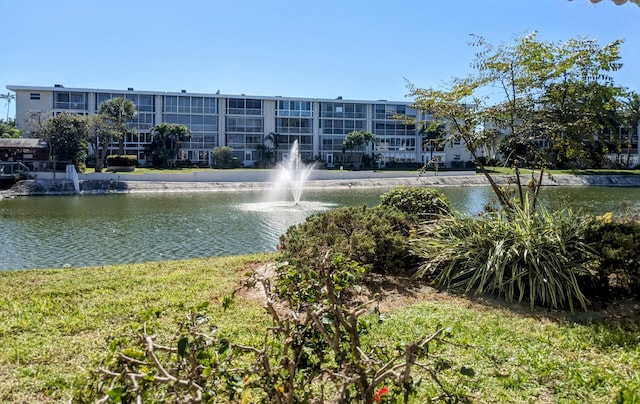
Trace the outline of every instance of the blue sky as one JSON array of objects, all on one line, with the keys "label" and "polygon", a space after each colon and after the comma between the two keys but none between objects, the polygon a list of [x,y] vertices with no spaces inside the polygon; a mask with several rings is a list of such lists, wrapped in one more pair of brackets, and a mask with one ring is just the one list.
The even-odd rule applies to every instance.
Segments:
[{"label": "blue sky", "polygon": [[[62,84],[68,87],[170,91],[235,94],[329,98],[342,96],[346,99],[408,101],[405,78],[420,87],[437,86],[453,77],[468,75],[474,51],[468,44],[470,33],[482,36],[492,43],[511,42],[512,36],[535,31],[543,40],[562,41],[575,37],[590,37],[604,45],[616,39],[625,39],[621,52],[624,68],[615,75],[618,84],[640,91],[640,7],[629,3],[617,7],[609,0],[594,5],[587,0],[487,0],[483,1],[369,0],[252,0],[236,1],[194,0],[190,1],[136,0],[86,1],[0,0],[4,35],[0,42],[0,92],[6,94],[7,84],[47,86]],[[0,117],[5,116],[7,103],[0,99]]]}]

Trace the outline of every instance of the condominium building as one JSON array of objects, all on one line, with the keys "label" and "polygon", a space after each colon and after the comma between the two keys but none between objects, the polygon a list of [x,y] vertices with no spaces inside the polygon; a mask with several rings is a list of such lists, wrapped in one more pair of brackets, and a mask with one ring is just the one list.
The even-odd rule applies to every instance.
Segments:
[{"label": "condominium building", "polygon": [[[203,165],[211,165],[212,149],[221,146],[232,147],[234,155],[247,168],[259,162],[267,143],[273,149],[278,161],[285,160],[292,144],[297,140],[302,159],[320,160],[331,166],[352,164],[353,154],[344,151],[343,144],[346,135],[355,130],[371,131],[377,138],[368,151],[381,167],[397,164],[412,164],[438,160],[449,166],[463,166],[470,158],[469,152],[461,144],[434,145],[424,141],[421,124],[409,124],[396,118],[403,115],[415,118],[417,122],[428,122],[430,118],[428,114],[412,109],[410,103],[402,102],[347,100],[342,98],[324,99],[271,96],[258,96],[194,93],[183,90],[179,92],[138,91],[132,88],[117,90],[82,88],[67,88],[58,84],[51,87],[8,85],[7,89],[16,93],[16,122],[19,129],[23,129],[29,138],[34,131],[33,116],[48,117],[63,112],[85,115],[96,114],[100,104],[107,100],[120,97],[133,102],[137,110],[137,118],[128,124],[133,130],[124,140],[124,153],[135,155],[143,166],[150,158],[151,128],[163,122],[185,125],[191,130],[191,137],[180,144],[180,159]],[[117,145],[112,144],[112,152],[117,154]]]}]

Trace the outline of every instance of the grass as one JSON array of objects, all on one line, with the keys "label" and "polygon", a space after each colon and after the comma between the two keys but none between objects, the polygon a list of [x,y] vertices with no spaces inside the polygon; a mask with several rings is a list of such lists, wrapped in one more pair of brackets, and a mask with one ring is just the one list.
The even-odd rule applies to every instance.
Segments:
[{"label": "grass", "polygon": [[[139,313],[160,310],[165,314],[160,318],[169,337],[175,319],[186,312],[185,308],[206,300],[214,307],[237,286],[247,268],[274,259],[272,254],[85,268],[0,272],[0,402],[69,402],[75,388],[105,355],[110,339],[129,332]],[[450,361],[454,370],[464,366],[473,368],[476,374],[457,386],[476,402],[613,402],[621,394],[640,400],[640,345],[638,324],[610,325],[603,321],[592,323],[574,320],[567,314],[550,312],[534,313],[521,309],[511,310],[504,306],[497,307],[443,294],[430,293],[419,299],[402,297],[393,304],[383,306],[386,321],[374,326],[369,335],[372,343],[397,344],[433,332],[438,324],[452,328],[452,344],[440,345],[435,353]],[[229,311],[214,310],[214,323],[241,341],[255,342],[268,323],[259,302],[240,297]],[[421,388],[421,399],[432,395],[431,387],[426,382]],[[452,374],[448,382],[455,385],[457,379]]]},{"label": "grass", "polygon": [[[230,294],[248,265],[268,259],[263,254],[233,258],[222,258],[71,269],[0,272],[0,402],[69,402],[74,385],[80,382],[105,354],[111,338],[131,332],[131,326],[142,312],[160,310],[165,314],[161,320],[173,325],[175,317],[187,313],[184,308],[206,301],[216,302]],[[231,329],[238,333],[240,338],[251,338],[265,318],[259,305],[249,304],[237,307],[238,312],[217,313],[216,323],[222,327]],[[239,327],[238,318],[242,318],[243,324]]]},{"label": "grass", "polygon": [[[390,323],[384,326],[384,335],[389,342],[406,340],[409,335],[417,336],[433,331],[435,323],[452,329],[452,342],[473,347],[461,349],[459,345],[444,345],[434,353],[450,360],[453,370],[466,366],[475,370],[475,376],[465,380],[463,389],[474,402],[589,403],[614,402],[620,392],[629,391],[636,400],[640,399],[640,343],[637,332],[603,324],[580,324],[562,320],[518,314],[504,308],[488,307],[460,299],[448,299],[444,301],[423,301],[390,315]],[[452,385],[455,379],[449,381]]]},{"label": "grass", "polygon": [[[195,168],[187,167],[183,168],[167,169],[162,169],[146,167],[136,167],[134,171],[128,172],[124,172],[124,174],[138,175],[151,174],[190,174],[196,172],[209,172],[214,171],[219,169],[205,168]],[[87,167],[84,172],[84,174],[88,174],[95,173],[95,169],[91,167]],[[103,171],[103,173],[107,173],[107,171]],[[244,170],[250,170],[248,169],[241,169]]]},{"label": "grass", "polygon": [[[547,170],[546,172],[552,175],[557,174],[582,175],[640,175],[640,170],[636,169],[567,169],[563,170],[557,169],[552,170]],[[510,175],[515,174],[515,169],[508,167],[486,167],[489,173],[493,174]],[[539,170],[526,169],[524,168],[520,170],[522,176],[530,175],[532,171],[539,172]]]}]

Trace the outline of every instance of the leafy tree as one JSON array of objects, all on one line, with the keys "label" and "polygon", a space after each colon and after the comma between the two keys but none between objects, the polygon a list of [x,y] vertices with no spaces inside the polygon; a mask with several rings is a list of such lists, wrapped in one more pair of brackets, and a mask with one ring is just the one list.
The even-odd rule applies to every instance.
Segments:
[{"label": "leafy tree", "polygon": [[174,162],[178,154],[179,142],[183,140],[188,139],[191,135],[189,128],[183,125],[173,124],[164,122],[152,128],[151,133],[153,137],[151,148],[152,157],[154,166],[159,167],[168,167]]},{"label": "leafy tree", "polygon": [[[621,104],[619,100],[622,90],[612,85],[595,81],[568,81],[570,82],[554,83],[547,87],[542,98],[542,104],[539,114],[547,129],[546,137],[551,141],[551,155],[548,161],[554,166],[585,167],[601,168],[605,162],[604,153],[620,151],[620,140],[617,136],[619,127],[622,125]],[[609,138],[604,134],[610,134]]]},{"label": "leafy tree", "polygon": [[433,161],[433,151],[442,146],[442,140],[446,132],[444,125],[439,125],[436,127],[431,127],[428,125],[423,125],[420,131],[420,134],[422,138],[422,145],[429,147],[430,155],[430,161]]},{"label": "leafy tree", "polygon": [[126,124],[136,118],[137,114],[135,105],[132,101],[121,98],[114,98],[100,104],[98,108],[98,114],[105,116],[102,120],[110,126],[110,130],[107,133],[114,137],[107,139],[108,142],[102,141],[102,147],[108,147],[109,143],[114,140],[118,140],[119,146],[119,154],[124,155],[124,137],[132,131]]},{"label": "leafy tree", "polygon": [[69,161],[73,164],[78,165],[83,165],[87,155],[87,150],[88,122],[86,117],[65,112],[57,115],[49,119],[45,124],[44,131],[45,139],[49,142],[53,158],[60,161]]},{"label": "leafy tree", "polygon": [[[366,149],[369,144],[375,142],[375,135],[368,131],[357,130],[349,133],[345,138],[343,142],[343,150],[351,150],[353,154],[356,152],[360,152],[356,165],[357,167],[361,167],[362,159],[363,155]],[[352,156],[352,161],[355,160]]]},{"label": "leafy tree", "polygon": [[[495,46],[486,42],[482,37],[475,37],[471,45],[479,49],[472,64],[477,73],[464,78],[454,78],[445,89],[421,89],[409,84],[410,96],[414,97],[416,109],[429,112],[435,120],[429,124],[433,128],[443,124],[448,128],[444,141],[460,140],[465,144],[478,168],[486,176],[502,207],[513,211],[513,201],[505,190],[496,184],[480,159],[482,150],[493,146],[498,138],[504,137],[505,150],[514,152],[506,157],[506,162],[515,168],[521,208],[524,202],[523,189],[517,168],[525,162],[515,152],[528,146],[530,168],[541,168],[540,176],[527,183],[534,192],[530,202],[534,208],[543,172],[552,157],[536,146],[539,141],[551,141],[565,155],[576,155],[583,142],[566,142],[571,128],[572,140],[592,138],[595,132],[581,133],[589,124],[602,129],[605,116],[593,113],[597,100],[608,100],[618,92],[607,73],[620,69],[619,56],[620,40],[600,48],[596,41],[585,39],[572,39],[563,43],[540,41],[535,33],[515,38],[514,43]],[[571,89],[576,92],[575,102],[569,104],[556,102],[567,100],[561,94],[569,95]],[[495,93],[496,87],[500,89],[501,96],[490,99],[482,94]],[[581,114],[588,115],[585,122],[574,119]],[[565,91],[553,97],[549,95],[560,89]],[[567,118],[563,121],[557,122],[558,113]],[[594,96],[585,97],[585,92]]]},{"label": "leafy tree", "polygon": [[89,130],[88,139],[92,147],[95,157],[95,171],[100,172],[103,170],[109,149],[109,145],[113,139],[117,138],[117,129],[112,125],[110,119],[105,115],[99,114],[89,116]]},{"label": "leafy tree", "polygon": [[626,163],[629,164],[632,145],[634,142],[638,142],[638,138],[640,129],[640,95],[636,92],[630,92],[623,97],[622,104],[622,119],[623,123],[622,126],[627,130],[628,134],[625,140],[627,152]]},{"label": "leafy tree", "polygon": [[212,152],[213,156],[214,164],[219,168],[230,168],[232,164],[233,154],[233,148],[227,146],[215,147]]},{"label": "leafy tree", "polygon": [[36,110],[34,111],[28,111],[24,120],[25,131],[27,137],[35,138],[39,138],[43,136],[44,128],[46,122],[52,115],[51,111],[46,111]]},{"label": "leafy tree", "polygon": [[584,145],[592,145],[594,138],[600,135],[605,127],[611,127],[616,106],[616,96],[620,94],[620,89],[613,86],[613,80],[607,73],[620,69],[619,48],[621,41],[616,41],[601,48],[595,40],[582,38],[571,39],[563,43],[555,43],[539,40],[535,33],[516,39],[514,44],[491,45],[478,36],[472,45],[480,49],[473,64],[478,70],[479,74],[487,79],[487,83],[502,89],[502,100],[486,109],[485,122],[490,122],[506,130],[508,142],[512,144],[511,150],[518,150],[518,146],[528,146],[528,151],[537,154],[533,159],[532,166],[542,167],[555,163],[553,156],[544,155],[542,150],[532,150],[533,140],[551,141],[555,155],[572,156],[573,164],[580,164],[587,154]]},{"label": "leafy tree", "polygon": [[18,138],[21,136],[21,132],[17,128],[14,120],[9,119],[8,121],[0,120],[0,138]]}]

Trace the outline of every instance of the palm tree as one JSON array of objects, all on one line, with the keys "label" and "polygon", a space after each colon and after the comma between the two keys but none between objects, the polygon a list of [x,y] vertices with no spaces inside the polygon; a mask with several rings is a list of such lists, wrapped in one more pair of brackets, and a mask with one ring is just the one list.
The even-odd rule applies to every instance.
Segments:
[{"label": "palm tree", "polygon": [[356,150],[360,152],[357,164],[358,167],[360,167],[365,149],[366,149],[369,144],[375,142],[375,135],[368,131],[357,130],[349,133],[346,137],[343,142],[343,150],[351,150],[353,154]]},{"label": "palm tree", "polygon": [[[135,104],[131,101],[123,98],[114,98],[99,104],[98,113],[106,117],[110,124],[113,130],[112,132],[119,142],[119,153],[120,155],[124,154],[124,138],[130,131],[127,123],[135,119],[137,115]],[[103,143],[103,147],[108,147],[108,143]]]},{"label": "palm tree", "polygon": [[189,128],[183,125],[173,124],[164,122],[150,129],[154,139],[151,146],[154,165],[164,166],[173,165],[178,156],[179,142],[183,140],[188,139],[191,135]]},{"label": "palm tree", "polygon": [[272,145],[273,154],[275,159],[274,164],[277,164],[278,158],[278,153],[277,153],[279,146],[279,134],[277,133],[272,132],[265,136],[265,141],[269,141]]},{"label": "palm tree", "polygon": [[7,116],[6,120],[8,123],[9,117],[9,112],[11,101],[11,100],[16,98],[15,94],[7,93],[5,96],[4,94],[0,95],[1,100],[2,99],[6,99],[7,101]]}]

